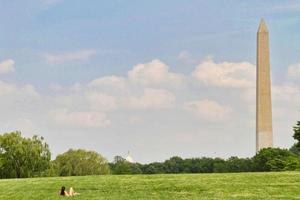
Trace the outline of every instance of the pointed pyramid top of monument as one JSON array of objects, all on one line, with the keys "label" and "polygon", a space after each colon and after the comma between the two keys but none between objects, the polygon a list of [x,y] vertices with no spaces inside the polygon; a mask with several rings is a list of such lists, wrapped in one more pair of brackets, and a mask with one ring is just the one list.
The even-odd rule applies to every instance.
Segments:
[{"label": "pointed pyramid top of monument", "polygon": [[268,32],[268,29],[266,24],[264,20],[265,19],[261,19],[258,30],[258,32]]}]

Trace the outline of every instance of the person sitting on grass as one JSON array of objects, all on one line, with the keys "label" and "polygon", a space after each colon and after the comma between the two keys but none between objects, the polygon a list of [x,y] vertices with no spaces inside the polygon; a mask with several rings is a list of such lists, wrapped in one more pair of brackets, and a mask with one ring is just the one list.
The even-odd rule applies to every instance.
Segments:
[{"label": "person sitting on grass", "polygon": [[77,194],[71,186],[69,192],[66,191],[65,186],[62,186],[60,193],[61,196],[66,196],[68,197],[78,195],[80,194],[78,192]]}]

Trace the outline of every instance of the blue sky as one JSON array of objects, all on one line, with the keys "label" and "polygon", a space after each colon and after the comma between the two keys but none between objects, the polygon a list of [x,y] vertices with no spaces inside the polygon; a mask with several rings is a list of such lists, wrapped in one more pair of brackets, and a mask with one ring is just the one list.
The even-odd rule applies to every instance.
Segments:
[{"label": "blue sky", "polygon": [[[300,69],[299,65],[300,39],[300,1],[239,1],[235,0],[203,1],[180,1],[175,0],[155,1],[43,0],[1,0],[0,5],[0,68],[0,92],[3,109],[10,113],[0,116],[1,131],[22,130],[27,137],[34,133],[44,135],[49,142],[55,154],[60,153],[70,147],[97,150],[110,159],[117,154],[123,154],[130,150],[137,161],[144,162],[165,159],[173,154],[185,157],[200,156],[213,156],[228,157],[229,155],[250,156],[254,153],[254,121],[253,75],[256,59],[256,31],[261,17],[266,20],[270,33],[272,75],[275,146],[288,147],[293,143],[291,136],[291,127],[299,117],[299,87]],[[209,77],[214,75],[212,69],[220,70],[221,78]],[[231,75],[236,79],[234,83],[227,83]],[[229,69],[233,69],[235,74],[230,74]]]}]

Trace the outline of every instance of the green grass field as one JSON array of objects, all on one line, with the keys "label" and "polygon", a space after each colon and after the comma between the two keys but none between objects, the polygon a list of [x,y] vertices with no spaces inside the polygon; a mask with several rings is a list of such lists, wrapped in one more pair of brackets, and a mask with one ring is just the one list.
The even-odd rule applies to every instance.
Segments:
[{"label": "green grass field", "polygon": [[114,199],[118,200],[125,199],[131,200],[136,199],[168,199],[172,200],[185,199],[214,199],[218,200],[233,199],[273,199],[300,199],[300,172],[284,172],[280,173],[250,173],[228,174],[195,174],[173,175],[137,175],[131,176],[127,175],[121,176],[95,176],[79,177],[47,178],[0,180],[0,200],[50,200],[66,198],[68,197],[59,197],[58,192],[61,186],[64,185],[68,188],[72,185],[75,190],[81,194],[78,196],[68,198],[82,200],[94,200],[103,199],[107,200]]}]

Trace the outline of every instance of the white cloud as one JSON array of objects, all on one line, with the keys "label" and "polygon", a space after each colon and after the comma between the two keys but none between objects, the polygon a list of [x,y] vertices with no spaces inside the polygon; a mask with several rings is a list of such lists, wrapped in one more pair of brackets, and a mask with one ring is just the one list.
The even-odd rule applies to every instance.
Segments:
[{"label": "white cloud", "polygon": [[187,50],[183,50],[179,53],[178,58],[179,60],[186,61],[190,61],[190,54]]},{"label": "white cloud", "polygon": [[296,64],[290,65],[288,68],[288,78],[294,79],[298,79],[299,81],[300,77],[300,63],[298,63]]},{"label": "white cloud", "polygon": [[47,62],[52,63],[60,63],[76,61],[84,61],[89,60],[89,59],[97,54],[96,50],[92,50],[92,49],[90,50],[83,50],[71,52],[52,53],[49,53],[43,54],[43,56]]},{"label": "white cloud", "polygon": [[169,72],[169,68],[166,64],[161,61],[156,59],[157,60],[152,60],[151,62],[142,64],[139,64],[133,67],[133,69],[128,72],[128,77],[131,82],[140,84],[149,85],[171,85],[178,86],[182,84],[184,80],[184,76],[181,74]]},{"label": "white cloud", "polygon": [[15,64],[14,60],[10,59],[9,59],[2,61],[0,64],[0,74],[8,74],[6,73],[14,72],[15,70],[14,66]]},{"label": "white cloud", "polygon": [[[21,130],[23,135],[25,135],[29,136],[33,134],[37,134],[38,133],[37,128],[33,122],[29,119],[23,118],[18,118],[20,119],[16,119],[16,121],[12,122],[13,124],[11,124],[11,131],[15,131],[15,129],[17,126],[19,130]],[[13,126],[14,125],[14,128]]]},{"label": "white cloud", "polygon": [[117,99],[114,97],[103,93],[93,92],[87,92],[85,95],[89,102],[92,108],[96,110],[106,111],[115,110],[117,107]]},{"label": "white cloud", "polygon": [[126,82],[125,78],[117,76],[111,75],[113,76],[109,76],[101,77],[97,79],[95,79],[88,84],[89,87],[100,88],[107,87],[117,89],[125,89],[126,85],[125,81]]},{"label": "white cloud", "polygon": [[205,100],[194,101],[188,102],[184,104],[184,109],[188,111],[193,113],[200,118],[209,121],[221,121],[225,120],[229,118],[232,111],[231,107],[222,105],[215,101],[205,99]]},{"label": "white cloud", "polygon": [[128,123],[131,125],[136,125],[140,124],[144,122],[144,119],[140,116],[131,116],[129,117],[128,118]]},{"label": "white cloud", "polygon": [[274,5],[272,8],[273,11],[281,12],[285,12],[298,11],[300,10],[300,3],[296,1],[293,3],[289,2],[285,4]]},{"label": "white cloud", "polygon": [[[0,100],[1,98],[0,109],[1,110],[0,119],[2,128],[0,129],[3,131],[11,131],[18,130],[23,131],[23,130],[27,131],[29,127],[24,123],[20,123],[20,119],[26,119],[31,122],[31,116],[39,116],[40,112],[38,115],[40,102],[40,96],[33,86],[29,84],[25,85],[17,85],[1,81],[0,82]],[[29,125],[29,123],[26,124]]]},{"label": "white cloud", "polygon": [[81,92],[83,90],[83,86],[79,83],[74,83],[76,84],[73,84],[70,88],[71,91],[77,93]]},{"label": "white cloud", "polygon": [[40,97],[39,93],[38,93],[33,85],[28,84],[24,85],[20,90],[22,90],[20,91],[34,98],[38,98]]},{"label": "white cloud", "polygon": [[54,92],[59,92],[63,90],[63,86],[59,85],[61,84],[53,83],[52,83],[49,85],[49,89]]},{"label": "white cloud", "polygon": [[131,108],[145,109],[152,108],[168,108],[172,106],[175,102],[175,96],[170,92],[166,90],[162,89],[145,88],[144,91],[143,95],[139,97],[128,97],[125,101],[125,106]]},{"label": "white cloud", "polygon": [[56,111],[52,113],[51,113],[54,120],[59,124],[65,126],[77,127],[82,128],[101,128],[106,127],[110,125],[110,121],[107,117],[105,113],[99,112],[68,112],[65,110],[59,110],[61,111]]},{"label": "white cloud", "polygon": [[282,85],[273,87],[273,88],[272,92],[274,97],[274,101],[281,101],[286,102],[286,104],[287,106],[294,102],[299,105],[300,99],[300,87],[292,84],[284,84]]},{"label": "white cloud", "polygon": [[196,68],[192,75],[199,81],[205,85],[210,86],[225,87],[240,88],[249,87],[253,87],[255,83],[255,65],[247,62],[234,63],[230,62],[215,63],[213,60],[209,59],[204,61],[199,65]]},{"label": "white cloud", "polygon": [[6,95],[7,96],[11,96],[15,97],[16,100],[18,100],[17,96],[18,98],[22,97],[27,98],[31,97],[32,98],[39,98],[39,95],[33,86],[29,84],[23,85],[25,86],[20,86],[20,87],[13,84],[8,83],[1,81],[0,82],[0,96]]},{"label": "white cloud", "polygon": [[3,95],[9,94],[14,92],[16,91],[16,87],[14,85],[6,83],[7,82],[0,81],[0,96]]}]

